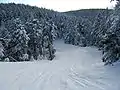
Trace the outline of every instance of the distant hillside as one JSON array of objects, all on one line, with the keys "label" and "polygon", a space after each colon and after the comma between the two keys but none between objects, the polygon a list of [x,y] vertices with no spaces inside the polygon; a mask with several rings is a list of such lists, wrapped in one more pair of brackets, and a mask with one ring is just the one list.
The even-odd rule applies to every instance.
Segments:
[{"label": "distant hillside", "polygon": [[[83,9],[74,11],[63,12],[66,13],[68,15],[74,16],[78,17],[87,18],[91,20],[95,20],[92,18],[95,18],[97,14],[101,12],[107,10],[105,9]],[[109,9],[109,12],[113,11],[111,10],[113,9]]]}]

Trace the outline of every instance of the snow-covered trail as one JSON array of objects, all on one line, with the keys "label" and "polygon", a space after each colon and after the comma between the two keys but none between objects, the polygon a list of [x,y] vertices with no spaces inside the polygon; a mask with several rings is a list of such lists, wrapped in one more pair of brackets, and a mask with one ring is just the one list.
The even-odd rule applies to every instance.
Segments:
[{"label": "snow-covered trail", "polygon": [[101,61],[101,55],[99,51],[96,50],[98,49],[87,47],[85,48],[73,46],[71,45],[65,44],[61,41],[57,41],[56,40],[55,45],[57,51],[55,60],[51,61],[45,60],[37,62],[31,62],[11,63],[7,63],[1,62],[0,65],[0,90],[120,90],[120,65],[110,66],[103,66],[103,64]]}]

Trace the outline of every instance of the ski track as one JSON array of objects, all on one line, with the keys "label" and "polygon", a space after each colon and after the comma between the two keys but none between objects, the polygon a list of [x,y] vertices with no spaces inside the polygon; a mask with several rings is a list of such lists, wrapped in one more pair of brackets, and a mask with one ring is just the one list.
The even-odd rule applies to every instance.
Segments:
[{"label": "ski track", "polygon": [[57,51],[56,54],[55,60],[51,61],[45,60],[33,62],[9,63],[1,62],[0,65],[0,90],[120,90],[120,74],[119,70],[120,70],[119,64],[118,64],[114,66],[104,66],[102,62],[101,61],[101,54],[96,48],[92,47],[88,47],[82,48],[84,47],[79,47],[71,45],[65,44],[61,41],[55,41],[55,47]]}]

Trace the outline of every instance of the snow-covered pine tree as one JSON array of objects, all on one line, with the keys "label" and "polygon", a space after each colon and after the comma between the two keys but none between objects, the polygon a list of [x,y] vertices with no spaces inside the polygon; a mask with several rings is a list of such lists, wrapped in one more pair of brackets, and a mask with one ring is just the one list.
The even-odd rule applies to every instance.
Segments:
[{"label": "snow-covered pine tree", "polygon": [[52,27],[54,26],[50,26],[52,25],[48,22],[46,20],[44,24],[43,37],[43,45],[44,57],[49,60],[53,60],[55,56],[54,53],[55,55],[55,50],[53,46],[53,33],[52,35],[53,31],[52,33],[53,29]]},{"label": "snow-covered pine tree", "polygon": [[111,25],[108,29],[104,37],[103,36],[103,40],[100,42],[103,43],[103,48],[104,46],[103,50],[103,54],[104,54],[103,58],[103,62],[105,62],[105,64],[111,64],[119,60],[120,56],[120,16],[119,11],[120,13],[120,9],[119,5],[120,7],[120,3],[119,1],[115,8],[115,10],[114,10],[112,15],[110,16],[113,16],[108,19],[113,22],[111,24]]},{"label": "snow-covered pine tree", "polygon": [[52,20],[53,19],[50,19],[48,20],[49,24],[48,24],[50,27],[52,36],[53,40],[59,39],[58,38],[58,32],[59,34],[57,26],[55,24]]},{"label": "snow-covered pine tree", "polygon": [[0,61],[4,61],[4,55],[5,57],[4,52],[4,48],[2,44],[2,41],[0,41]]},{"label": "snow-covered pine tree", "polygon": [[8,39],[10,37],[10,33],[6,27],[5,28],[5,24],[2,20],[1,22],[0,31],[0,38]]},{"label": "snow-covered pine tree", "polygon": [[[62,30],[65,32],[61,32],[64,34],[61,34],[65,36],[62,36],[64,40],[65,43],[69,44],[73,44],[74,46],[74,39],[73,34],[74,36],[73,32],[74,28],[75,23],[74,25],[73,19],[70,18],[63,23],[66,23],[66,26],[64,28],[66,29]],[[68,22],[69,20],[69,24]]]},{"label": "snow-covered pine tree", "polygon": [[91,38],[92,45],[96,46],[100,49],[102,49],[102,44],[100,43],[102,39],[102,35],[103,37],[107,31],[109,27],[109,25],[107,25],[111,22],[108,22],[108,17],[110,14],[108,8],[102,11],[98,14],[94,23],[92,29],[91,33],[92,39]]},{"label": "snow-covered pine tree", "polygon": [[24,61],[28,60],[28,56],[27,52],[28,48],[28,44],[29,38],[26,31],[24,26],[19,18],[17,18],[14,20],[15,26],[15,31],[14,31],[10,42],[9,42],[7,54],[8,54],[8,57],[10,57],[15,60],[12,61]]},{"label": "snow-covered pine tree", "polygon": [[103,59],[102,57],[103,61],[104,63],[105,61],[105,65],[114,63],[115,62],[119,60],[120,54],[120,40],[118,36],[117,38],[117,36],[114,32],[110,32],[106,34],[102,41],[103,45],[104,45],[103,52]]},{"label": "snow-covered pine tree", "polygon": [[38,19],[34,19],[32,20],[30,21],[32,22],[27,23],[27,27],[28,26],[27,28],[29,31],[30,29],[29,34],[30,39],[28,43],[29,47],[29,53],[31,59],[32,57],[36,60],[37,60],[39,55],[42,57],[43,53],[43,49],[41,48],[43,48],[42,43],[43,33],[42,35],[43,30],[43,26]]},{"label": "snow-covered pine tree", "polygon": [[99,13],[96,18],[95,23],[94,21],[93,27],[91,32],[92,40],[92,45],[98,46],[97,45],[98,43],[97,42],[99,38],[98,37],[99,31],[101,31],[101,27],[103,27],[101,25],[103,22],[102,23],[103,17],[102,13]]},{"label": "snow-covered pine tree", "polygon": [[11,40],[9,39],[0,38],[0,48],[1,50],[0,51],[1,55],[0,56],[2,61],[6,61],[9,62],[9,57],[8,59],[7,54],[8,42]]},{"label": "snow-covered pine tree", "polygon": [[75,28],[75,32],[76,32],[75,36],[76,40],[75,40],[78,44],[77,45],[84,47],[85,47],[87,43],[86,42],[85,34],[87,34],[85,31],[84,26],[83,28],[83,24],[82,26],[80,22],[76,22],[76,24],[74,28]]},{"label": "snow-covered pine tree", "polygon": [[64,40],[65,42],[66,43],[74,45],[82,46],[86,46],[86,41],[84,37],[84,32],[83,27],[80,23],[80,21],[79,23],[76,19],[75,22],[73,18],[70,22],[69,20],[69,23],[68,23],[66,28]]},{"label": "snow-covered pine tree", "polygon": [[[74,37],[73,37],[73,33],[71,32],[73,30],[72,28],[71,29],[69,29],[69,31],[68,30],[64,38],[64,42],[68,44],[73,44],[74,45]],[[71,30],[72,29],[72,30]]]}]

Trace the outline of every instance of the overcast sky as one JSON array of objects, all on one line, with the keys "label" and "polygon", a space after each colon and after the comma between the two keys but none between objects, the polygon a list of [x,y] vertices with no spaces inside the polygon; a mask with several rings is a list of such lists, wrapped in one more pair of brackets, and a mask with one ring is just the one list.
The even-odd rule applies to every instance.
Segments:
[{"label": "overcast sky", "polygon": [[109,7],[109,8],[113,7],[114,3],[114,1],[111,5],[110,0],[0,0],[0,2],[9,3],[7,2],[21,3],[28,4],[34,6],[34,5],[39,7],[43,7],[49,9],[53,9],[53,10],[62,12],[66,11],[75,10],[81,9],[96,8],[104,8]]}]

